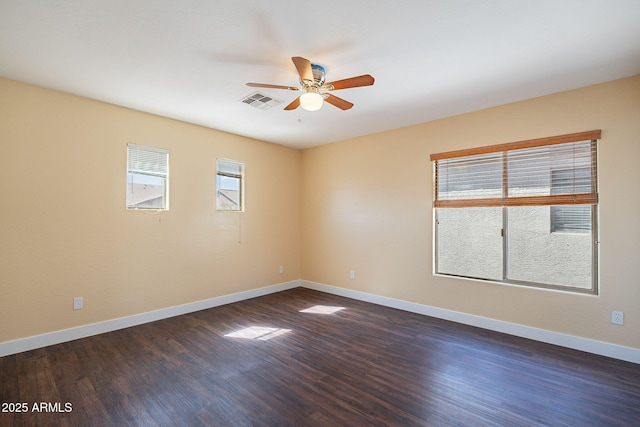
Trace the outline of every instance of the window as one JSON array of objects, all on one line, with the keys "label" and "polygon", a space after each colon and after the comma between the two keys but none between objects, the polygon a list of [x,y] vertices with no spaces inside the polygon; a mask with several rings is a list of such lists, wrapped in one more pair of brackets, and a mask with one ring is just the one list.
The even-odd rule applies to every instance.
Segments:
[{"label": "window", "polygon": [[217,209],[224,211],[243,211],[243,188],[244,164],[229,160],[217,159],[217,172],[216,189]]},{"label": "window", "polygon": [[128,157],[126,203],[128,209],[145,209],[168,210],[169,206],[168,175],[168,171],[169,151],[160,148],[146,147],[134,144],[128,144],[127,149]]},{"label": "window", "polygon": [[435,241],[434,272],[440,274],[597,294],[597,142],[601,134],[600,130],[432,155],[431,159],[434,163],[434,195]]}]

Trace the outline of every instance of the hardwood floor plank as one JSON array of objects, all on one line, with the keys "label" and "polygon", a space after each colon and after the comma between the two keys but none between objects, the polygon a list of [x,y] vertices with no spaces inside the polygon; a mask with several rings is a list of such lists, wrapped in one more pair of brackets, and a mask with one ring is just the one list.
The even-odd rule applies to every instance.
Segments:
[{"label": "hardwood floor plank", "polygon": [[[49,403],[72,404],[72,412],[0,413],[0,426],[82,426],[93,425],[116,426],[176,425],[193,426],[538,426],[632,426],[640,419],[640,365],[594,355],[301,288],[297,288],[270,295],[6,357],[0,358],[0,396],[3,402]],[[300,312],[318,305],[344,308],[332,314]]]}]

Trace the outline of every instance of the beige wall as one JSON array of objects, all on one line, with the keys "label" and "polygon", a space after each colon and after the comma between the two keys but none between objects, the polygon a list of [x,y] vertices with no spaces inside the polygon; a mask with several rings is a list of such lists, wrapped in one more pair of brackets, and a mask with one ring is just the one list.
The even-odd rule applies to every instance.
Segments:
[{"label": "beige wall", "polygon": [[[631,198],[640,180],[640,76],[306,150],[303,152],[2,79],[0,83],[0,343],[12,340],[294,280],[303,279],[640,349],[640,223],[637,218],[640,202]],[[601,231],[600,296],[591,296],[432,276],[432,170],[429,153],[570,133],[594,129],[604,131],[600,146],[600,227]],[[125,210],[126,142],[171,149],[171,211],[158,214]],[[220,157],[246,162],[246,212],[242,214],[215,212],[215,158]],[[625,326],[610,324],[611,309],[625,311]],[[72,311],[72,298],[84,296],[85,309]],[[278,274],[278,265],[285,265],[285,274]]]},{"label": "beige wall", "polygon": [[[302,163],[303,177],[302,201],[303,245],[302,277],[306,280],[374,294],[631,347],[640,348],[640,224],[637,213],[640,209],[637,187],[640,179],[640,76],[521,102],[401,129],[304,150]],[[432,166],[428,157],[432,153],[593,130],[603,129],[599,153],[600,193],[600,295],[592,296],[436,276],[432,275]],[[611,325],[611,309],[625,312],[625,326]],[[355,270],[355,279],[349,279],[349,270]]]},{"label": "beige wall", "polygon": [[[126,316],[299,279],[300,273],[300,211],[301,151],[291,149],[6,80],[0,79],[0,284],[0,342]],[[156,213],[125,210],[126,146],[128,142],[170,149],[170,212]],[[246,212],[241,214],[215,211],[215,158],[222,157],[246,162]],[[76,296],[84,297],[84,308],[73,312],[71,303]],[[280,265],[285,267],[284,275],[277,272]]]}]

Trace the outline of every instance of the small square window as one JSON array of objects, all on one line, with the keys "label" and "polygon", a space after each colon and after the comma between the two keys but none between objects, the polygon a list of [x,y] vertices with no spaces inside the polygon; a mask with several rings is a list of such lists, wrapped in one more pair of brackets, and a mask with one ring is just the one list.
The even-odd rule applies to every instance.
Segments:
[{"label": "small square window", "polygon": [[168,202],[169,196],[168,187],[169,173],[169,151],[164,149],[140,146],[135,144],[128,144],[127,149],[128,156],[126,202],[127,209],[145,209],[168,210],[169,206]]},{"label": "small square window", "polygon": [[216,183],[216,196],[217,210],[226,211],[243,211],[244,207],[243,194],[244,178],[244,163],[221,159],[218,159],[216,163],[217,174]]}]

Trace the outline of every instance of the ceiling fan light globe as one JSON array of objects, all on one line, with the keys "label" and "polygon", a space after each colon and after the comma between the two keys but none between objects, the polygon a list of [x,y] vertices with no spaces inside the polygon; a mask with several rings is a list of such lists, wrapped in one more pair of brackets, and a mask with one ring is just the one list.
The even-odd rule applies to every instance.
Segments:
[{"label": "ceiling fan light globe", "polygon": [[324,101],[323,97],[319,94],[314,92],[307,92],[300,97],[300,105],[304,110],[311,111],[316,111],[321,108]]}]

